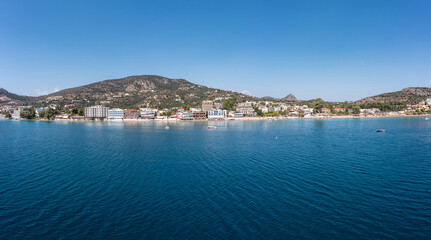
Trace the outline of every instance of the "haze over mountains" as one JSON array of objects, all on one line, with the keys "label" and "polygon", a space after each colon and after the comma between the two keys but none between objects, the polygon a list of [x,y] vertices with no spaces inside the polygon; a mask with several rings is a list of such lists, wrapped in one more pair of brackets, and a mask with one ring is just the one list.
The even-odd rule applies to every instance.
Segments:
[{"label": "haze over mountains", "polygon": [[[74,103],[81,106],[86,106],[94,104],[103,104],[108,106],[123,107],[137,107],[149,105],[155,107],[173,107],[185,105],[198,106],[203,100],[212,99],[219,99],[227,97],[241,101],[246,100],[268,100],[294,102],[298,101],[293,94],[289,94],[285,97],[280,99],[269,97],[260,98],[247,95],[242,93],[212,88],[192,83],[183,79],[174,79],[153,75],[141,75],[101,81],[78,87],[66,89],[46,95],[37,97],[23,96],[11,93],[4,89],[0,88],[0,104],[9,104],[13,103],[19,105],[26,104],[41,105],[53,101],[59,104],[65,104]],[[386,93],[359,100],[355,103],[383,102],[388,103],[395,103],[416,104],[419,102],[431,97],[431,88],[427,87],[410,87],[396,92]]]}]

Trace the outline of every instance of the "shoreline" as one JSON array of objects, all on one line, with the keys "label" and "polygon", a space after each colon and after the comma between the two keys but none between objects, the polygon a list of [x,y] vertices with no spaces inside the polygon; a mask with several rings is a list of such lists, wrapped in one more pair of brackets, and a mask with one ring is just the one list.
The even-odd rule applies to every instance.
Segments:
[{"label": "shoreline", "polygon": [[53,122],[167,122],[211,122],[234,121],[275,121],[298,120],[323,120],[346,119],[366,119],[389,118],[412,117],[431,117],[431,114],[413,115],[409,115],[403,114],[401,115],[382,115],[360,116],[354,116],[350,115],[342,116],[344,115],[336,116],[324,116],[302,117],[252,117],[232,118],[228,118],[221,120],[210,120],[206,119],[192,120],[185,120],[177,119],[173,120],[163,119],[134,119],[110,120],[98,120],[64,119],[59,120],[37,119],[0,119],[1,120],[24,121],[30,121]]}]

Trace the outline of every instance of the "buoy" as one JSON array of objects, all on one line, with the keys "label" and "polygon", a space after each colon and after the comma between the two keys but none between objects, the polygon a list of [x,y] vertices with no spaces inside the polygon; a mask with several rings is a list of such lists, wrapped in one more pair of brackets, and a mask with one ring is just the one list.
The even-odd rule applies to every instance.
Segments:
[{"label": "buoy", "polygon": [[385,132],[387,130],[383,129],[377,129],[376,132]]}]

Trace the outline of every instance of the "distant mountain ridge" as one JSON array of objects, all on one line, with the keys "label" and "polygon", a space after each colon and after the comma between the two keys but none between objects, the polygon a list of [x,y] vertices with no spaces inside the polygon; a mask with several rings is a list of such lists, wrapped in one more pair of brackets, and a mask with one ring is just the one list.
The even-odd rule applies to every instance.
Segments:
[{"label": "distant mountain ridge", "polygon": [[[184,79],[167,78],[155,75],[137,75],[123,78],[106,80],[93,83],[78,87],[70,88],[39,97],[23,96],[8,92],[8,91],[0,87],[0,104],[8,104],[44,106],[48,104],[57,104],[61,106],[68,104],[74,104],[78,107],[88,106],[98,104],[114,107],[134,107],[149,106],[163,108],[178,107],[186,105],[199,106],[203,100],[214,99],[234,98],[240,101],[256,101],[261,100],[294,102],[299,100],[292,94],[280,99],[267,96],[260,98],[247,95],[242,93],[212,88],[192,83]],[[428,98],[431,98],[431,87],[410,87],[395,92],[385,93],[369,97],[356,101],[357,104],[376,102],[383,102],[391,104],[416,104]]]},{"label": "distant mountain ridge", "polygon": [[269,96],[265,96],[260,99],[262,99],[270,101],[286,101],[291,102],[298,101],[296,97],[292,94],[287,95],[286,97],[282,98],[276,98]]},{"label": "distant mountain ridge", "polygon": [[374,96],[368,97],[355,102],[359,104],[375,102],[382,102],[390,104],[402,103],[407,104],[417,104],[422,101],[428,98],[431,98],[431,87],[409,87],[403,89],[400,91],[385,93]]},{"label": "distant mountain ridge", "polygon": [[0,104],[2,102],[14,101],[18,104],[25,103],[32,101],[36,98],[35,97],[27,96],[20,95],[8,92],[6,89],[0,88],[0,97],[2,97],[2,100],[0,100]]}]

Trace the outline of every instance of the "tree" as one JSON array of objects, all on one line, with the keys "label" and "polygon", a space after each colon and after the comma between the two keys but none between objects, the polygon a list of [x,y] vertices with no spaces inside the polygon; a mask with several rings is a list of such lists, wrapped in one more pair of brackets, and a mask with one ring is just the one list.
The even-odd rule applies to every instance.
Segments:
[{"label": "tree", "polygon": [[20,113],[20,117],[22,118],[31,119],[35,118],[35,110],[32,106],[31,108],[24,108],[22,112]]},{"label": "tree", "polygon": [[55,116],[56,115],[61,113],[57,110],[51,109],[53,108],[48,108],[45,112],[45,118],[49,120],[53,119]]},{"label": "tree", "polygon": [[313,104],[314,111],[318,112],[319,114],[321,111],[321,110],[324,106],[324,101],[320,98],[316,98],[313,103],[312,106]]},{"label": "tree", "polygon": [[298,117],[302,117],[301,118],[305,116],[305,112],[301,110],[300,110],[298,114]]},{"label": "tree", "polygon": [[357,105],[354,105],[352,106],[353,114],[357,115],[361,113],[360,112],[361,108]]},{"label": "tree", "polygon": [[257,107],[255,107],[254,110],[255,111],[257,116],[264,116],[263,112]]},{"label": "tree", "polygon": [[227,110],[231,111],[234,110],[235,102],[234,100],[224,100],[223,103],[223,110]]},{"label": "tree", "polygon": [[76,107],[72,109],[71,112],[73,115],[77,115],[79,111],[78,108],[77,109]]},{"label": "tree", "polygon": [[40,113],[39,111],[39,118],[45,118],[45,111],[41,111]]}]

